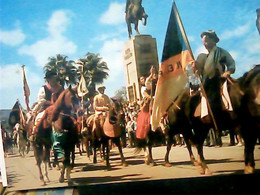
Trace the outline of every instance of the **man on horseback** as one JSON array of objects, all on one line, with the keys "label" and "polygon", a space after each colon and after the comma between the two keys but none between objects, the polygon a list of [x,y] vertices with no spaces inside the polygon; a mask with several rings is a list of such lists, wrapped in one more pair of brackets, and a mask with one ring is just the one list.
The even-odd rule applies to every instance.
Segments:
[{"label": "man on horseback", "polygon": [[51,71],[47,71],[44,78],[46,79],[47,83],[41,87],[38,93],[37,104],[34,108],[35,111],[37,111],[41,110],[40,106],[42,106],[43,111],[44,110],[49,106],[51,105],[56,101],[63,90],[64,89],[62,85],[61,85],[57,76],[56,72]]},{"label": "man on horseback", "polygon": [[203,83],[204,83],[206,79],[211,79],[218,74],[222,77],[225,78],[229,76],[235,72],[235,62],[231,55],[225,50],[221,48],[216,45],[219,41],[219,39],[215,32],[216,31],[210,30],[201,33],[201,37],[203,42],[203,44],[208,51],[209,52],[208,54],[200,53],[196,61],[196,68],[199,72],[199,73],[202,77]]},{"label": "man on horseback", "polygon": [[102,127],[105,121],[106,114],[109,110],[111,106],[111,102],[109,97],[104,93],[106,88],[106,87],[102,85],[98,87],[98,90],[99,94],[94,97],[93,106],[93,107],[95,111],[93,127],[92,131],[94,132],[95,130],[97,138],[101,138],[102,134]]},{"label": "man on horseback", "polygon": [[[44,113],[44,110],[55,102],[64,89],[62,85],[61,85],[57,76],[56,72],[50,71],[46,71],[44,79],[45,79],[47,83],[41,87],[38,93],[37,101],[33,109],[33,114],[35,118],[35,125],[39,119],[40,120]],[[36,132],[34,127],[33,130],[32,134],[33,136]],[[32,140],[33,138],[34,137],[29,138]]]},{"label": "man on horseback", "polygon": [[[229,123],[227,113],[222,111],[233,111],[233,110],[229,94],[227,90],[227,83],[226,81],[229,76],[235,72],[235,62],[229,52],[217,46],[219,39],[216,33],[212,30],[207,30],[209,31],[202,32],[201,36],[203,44],[207,50],[208,54],[201,53],[197,58],[195,64],[196,69],[200,75],[204,89],[206,94],[202,94],[201,103],[201,117],[207,116],[207,112],[211,115],[215,128],[218,129],[218,128],[222,129],[224,123],[224,119],[227,120],[226,123]],[[221,141],[219,136],[219,145],[221,145]],[[202,106],[206,104],[208,106]],[[212,114],[210,113],[212,109]]]}]

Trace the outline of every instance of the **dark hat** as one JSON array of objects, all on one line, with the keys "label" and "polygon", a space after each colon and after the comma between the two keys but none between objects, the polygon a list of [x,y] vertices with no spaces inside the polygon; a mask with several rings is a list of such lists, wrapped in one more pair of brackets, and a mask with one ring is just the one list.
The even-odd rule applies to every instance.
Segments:
[{"label": "dark hat", "polygon": [[48,71],[45,73],[45,77],[43,78],[47,79],[50,78],[54,76],[57,76],[57,73],[53,71]]},{"label": "dark hat", "polygon": [[204,35],[206,35],[217,43],[219,42],[219,39],[216,33],[214,32],[216,31],[210,30],[206,31],[201,33],[201,37],[202,39]]}]

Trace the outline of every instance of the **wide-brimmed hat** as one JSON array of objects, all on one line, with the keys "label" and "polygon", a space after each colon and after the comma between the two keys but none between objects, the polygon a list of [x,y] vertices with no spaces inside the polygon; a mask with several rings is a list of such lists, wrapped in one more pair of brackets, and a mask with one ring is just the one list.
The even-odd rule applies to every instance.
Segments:
[{"label": "wide-brimmed hat", "polygon": [[201,37],[202,39],[204,35],[206,35],[217,43],[219,42],[219,39],[215,31],[211,30],[207,30],[209,31],[205,31],[201,33]]},{"label": "wide-brimmed hat", "polygon": [[96,89],[100,90],[98,89],[105,89],[107,88],[103,85],[101,85]]},{"label": "wide-brimmed hat", "polygon": [[45,74],[45,75],[44,79],[48,79],[52,77],[57,76],[57,73],[53,71],[47,71]]}]

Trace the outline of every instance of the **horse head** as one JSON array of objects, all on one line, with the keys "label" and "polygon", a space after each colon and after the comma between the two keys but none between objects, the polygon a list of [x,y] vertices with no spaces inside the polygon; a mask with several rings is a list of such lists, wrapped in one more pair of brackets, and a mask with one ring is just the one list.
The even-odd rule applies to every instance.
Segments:
[{"label": "horse head", "polygon": [[251,114],[254,116],[260,117],[260,65],[256,65],[253,69],[246,73],[239,79],[241,88],[245,94],[245,97],[249,104]]},{"label": "horse head", "polygon": [[123,113],[122,106],[119,101],[114,98],[111,98],[112,102],[112,105],[109,110],[109,119],[111,124],[114,124],[118,122],[121,117],[120,117],[122,114]]},{"label": "horse head", "polygon": [[53,116],[52,121],[56,121],[58,118],[60,112],[62,112],[66,114],[77,113],[80,107],[79,103],[79,99],[78,99],[76,87],[74,88],[73,88],[70,86],[62,92],[57,100],[53,105]]}]

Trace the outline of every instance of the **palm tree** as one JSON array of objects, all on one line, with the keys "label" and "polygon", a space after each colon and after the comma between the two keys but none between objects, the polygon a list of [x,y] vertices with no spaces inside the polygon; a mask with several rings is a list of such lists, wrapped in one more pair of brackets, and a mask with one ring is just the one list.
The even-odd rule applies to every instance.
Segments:
[{"label": "palm tree", "polygon": [[87,84],[89,92],[87,96],[90,97],[95,95],[96,91],[96,86],[97,84],[101,84],[103,83],[105,79],[107,79],[109,75],[107,71],[109,71],[109,69],[106,62],[102,61],[102,58],[98,55],[100,54],[96,54],[88,52],[84,57],[77,60],[77,64],[81,65],[82,67],[83,74]]},{"label": "palm tree", "polygon": [[71,84],[73,85],[77,83],[78,77],[78,72],[77,68],[73,65],[74,63],[75,62],[71,60],[67,61],[67,56],[65,56],[60,54],[56,54],[56,57],[49,57],[48,60],[49,60],[47,64],[45,64],[44,69],[43,67],[45,73],[49,71],[53,71],[56,72],[60,81],[63,86],[66,84],[67,86]]}]

